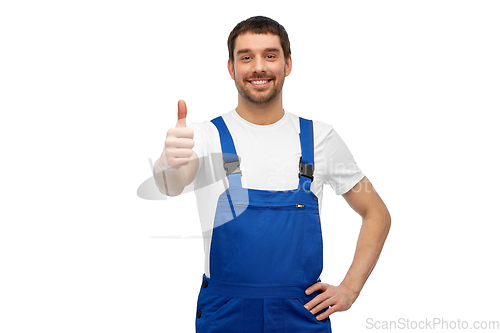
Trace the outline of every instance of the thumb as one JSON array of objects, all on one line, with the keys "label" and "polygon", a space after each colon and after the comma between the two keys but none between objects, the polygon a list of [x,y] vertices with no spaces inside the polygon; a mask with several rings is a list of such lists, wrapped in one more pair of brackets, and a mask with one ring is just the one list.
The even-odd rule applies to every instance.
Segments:
[{"label": "thumb", "polygon": [[176,126],[177,127],[186,127],[186,126],[187,107],[185,101],[181,100],[179,100],[178,105],[178,120]]}]

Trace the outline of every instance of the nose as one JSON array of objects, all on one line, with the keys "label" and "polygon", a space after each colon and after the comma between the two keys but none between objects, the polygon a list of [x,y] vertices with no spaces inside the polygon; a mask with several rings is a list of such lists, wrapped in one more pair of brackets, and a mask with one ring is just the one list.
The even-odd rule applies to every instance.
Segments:
[{"label": "nose", "polygon": [[253,72],[258,73],[265,72],[266,70],[266,62],[260,57],[256,57],[253,62]]}]

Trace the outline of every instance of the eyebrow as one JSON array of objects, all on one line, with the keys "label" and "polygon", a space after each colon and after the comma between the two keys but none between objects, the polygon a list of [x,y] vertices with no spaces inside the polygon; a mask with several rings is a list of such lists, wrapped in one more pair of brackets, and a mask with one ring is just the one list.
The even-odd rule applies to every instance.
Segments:
[{"label": "eyebrow", "polygon": [[[251,50],[247,48],[246,49],[242,49],[237,51],[236,55],[238,55],[251,52]],[[263,52],[278,52],[281,50],[277,48],[267,48],[263,50],[265,51]]]}]

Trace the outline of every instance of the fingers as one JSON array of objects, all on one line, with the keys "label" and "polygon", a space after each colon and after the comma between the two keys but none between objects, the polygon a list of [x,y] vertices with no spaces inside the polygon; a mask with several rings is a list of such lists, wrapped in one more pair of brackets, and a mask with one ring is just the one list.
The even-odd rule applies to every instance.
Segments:
[{"label": "fingers", "polygon": [[179,136],[172,136],[166,140],[166,148],[188,149],[191,150],[194,146],[194,140],[193,140],[188,136],[184,138]]},{"label": "fingers", "polygon": [[323,310],[323,308],[327,310],[315,317],[318,320],[322,320],[324,319],[334,312],[339,309],[335,308],[336,304],[334,304],[334,299],[330,296],[324,295],[322,294],[317,296],[312,300],[305,305],[304,307],[310,311],[314,315]]},{"label": "fingers", "polygon": [[317,290],[322,292],[303,306],[313,314],[316,314],[322,310],[327,309],[316,317],[318,321],[324,319],[333,313],[339,311],[344,311],[350,308],[353,302],[346,288],[342,286],[337,287],[324,283],[317,283],[307,288],[306,293],[310,293]]},{"label": "fingers", "polygon": [[167,131],[167,136],[169,137],[176,138],[180,138],[193,139],[194,137],[194,133],[192,129],[188,127],[174,127],[176,128],[172,128]]},{"label": "fingers", "polygon": [[322,282],[318,282],[308,287],[305,292],[308,296],[309,295],[315,291],[318,290],[323,290],[325,287]]},{"label": "fingers", "polygon": [[339,311],[340,309],[340,307],[336,305],[334,305],[332,306],[324,312],[315,317],[319,321],[325,319],[329,316],[335,312]]},{"label": "fingers", "polygon": [[168,166],[174,169],[177,169],[184,165],[187,165],[189,162],[192,155],[193,157],[193,150],[189,149],[180,149],[177,148],[173,149],[165,149],[165,154],[167,163],[167,167]]},{"label": "fingers", "polygon": [[181,100],[179,100],[178,103],[178,120],[176,126],[177,127],[186,127],[187,107],[185,101]]},{"label": "fingers", "polygon": [[319,311],[325,307],[318,307],[318,305],[326,300],[332,296],[328,295],[322,293],[313,298],[313,299],[304,305],[304,307],[312,312],[313,314]]},{"label": "fingers", "polygon": [[180,167],[189,163],[189,159],[193,154],[194,141],[193,138],[194,134],[192,128],[182,127],[177,128],[169,129],[165,143],[165,154],[167,162],[167,165],[175,169]]}]

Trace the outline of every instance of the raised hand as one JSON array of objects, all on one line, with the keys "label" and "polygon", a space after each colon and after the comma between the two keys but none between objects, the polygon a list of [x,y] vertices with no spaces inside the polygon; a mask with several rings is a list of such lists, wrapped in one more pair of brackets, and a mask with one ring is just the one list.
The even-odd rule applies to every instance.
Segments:
[{"label": "raised hand", "polygon": [[165,142],[164,152],[168,168],[178,169],[182,166],[188,164],[191,156],[193,155],[194,139],[194,133],[192,129],[186,126],[187,107],[185,102],[183,100],[179,100],[178,105],[178,119],[175,127],[168,130]]}]

